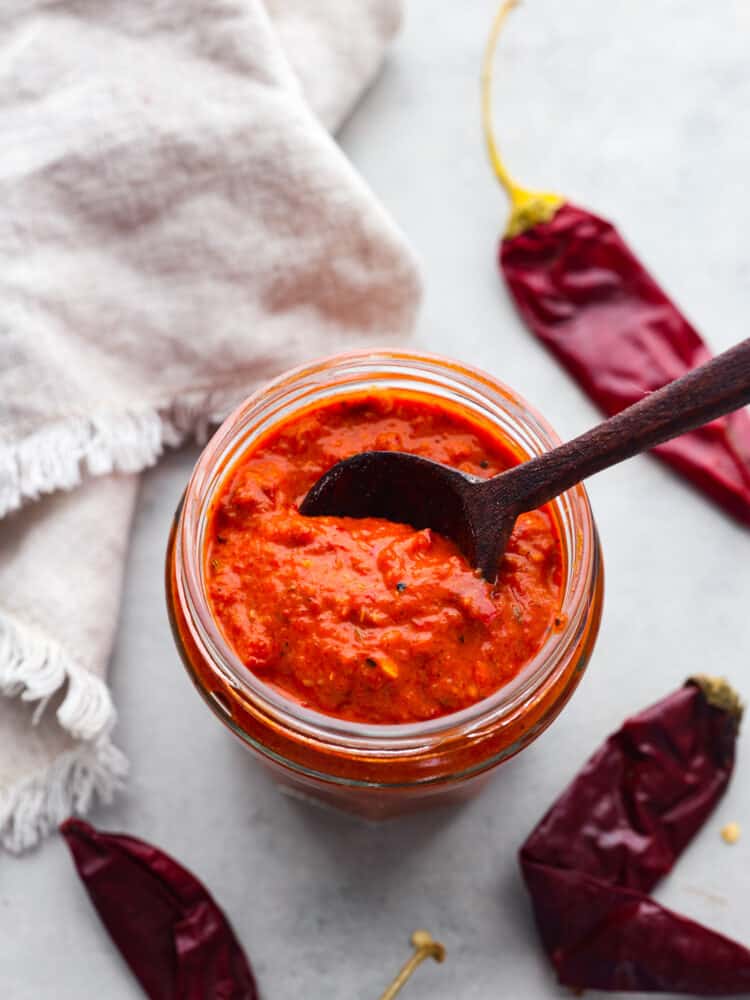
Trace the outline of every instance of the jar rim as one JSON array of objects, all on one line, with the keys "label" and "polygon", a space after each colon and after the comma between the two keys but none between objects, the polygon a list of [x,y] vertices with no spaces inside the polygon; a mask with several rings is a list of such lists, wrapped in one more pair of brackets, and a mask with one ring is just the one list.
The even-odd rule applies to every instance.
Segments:
[{"label": "jar rim", "polygon": [[[575,646],[586,624],[586,607],[596,564],[596,532],[588,497],[580,483],[552,502],[558,522],[567,571],[561,609],[562,627],[552,630],[534,657],[506,685],[466,708],[430,720],[393,724],[368,724],[342,719],[305,707],[264,682],[240,661],[211,613],[203,576],[204,532],[209,511],[227,472],[257,435],[304,405],[315,392],[322,401],[336,385],[344,392],[373,386],[373,378],[427,378],[429,385],[467,392],[471,398],[499,409],[526,435],[536,453],[555,447],[561,440],[548,422],[520,394],[486,372],[438,354],[384,349],[371,349],[336,354],[287,371],[251,394],[226,418],[205,447],[193,471],[181,504],[175,536],[175,584],[191,636],[207,663],[256,710],[299,735],[341,750],[371,753],[422,752],[430,746],[496,724],[513,715],[524,702],[544,686],[564,666],[566,652]],[[300,394],[289,401],[289,394],[297,390]],[[266,410],[263,425],[256,423]],[[255,435],[250,424],[256,420]]]}]

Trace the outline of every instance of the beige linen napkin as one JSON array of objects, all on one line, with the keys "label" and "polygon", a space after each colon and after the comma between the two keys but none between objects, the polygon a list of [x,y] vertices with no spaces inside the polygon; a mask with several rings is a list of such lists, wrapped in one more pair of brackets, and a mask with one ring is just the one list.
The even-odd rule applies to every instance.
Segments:
[{"label": "beige linen napkin", "polygon": [[205,431],[261,380],[315,355],[408,334],[420,293],[414,264],[402,237],[325,130],[336,128],[376,71],[401,15],[397,0],[7,0],[0,7],[0,547],[0,693],[0,803],[0,842],[12,851],[27,848],[72,810],[84,811],[94,794],[109,799],[126,773],[126,761],[109,739],[116,715],[106,685],[106,668],[116,622],[123,562],[139,470],[155,462],[164,447]]}]

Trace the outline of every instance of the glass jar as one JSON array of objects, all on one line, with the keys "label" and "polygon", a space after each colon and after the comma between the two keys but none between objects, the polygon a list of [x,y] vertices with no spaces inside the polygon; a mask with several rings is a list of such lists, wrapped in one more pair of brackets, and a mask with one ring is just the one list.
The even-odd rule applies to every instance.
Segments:
[{"label": "glass jar", "polygon": [[290,791],[369,818],[381,818],[474,793],[492,770],[528,745],[555,719],[578,684],[595,642],[601,617],[603,573],[597,533],[585,490],[579,484],[551,503],[562,541],[564,590],[558,628],[552,631],[533,660],[505,687],[466,709],[430,721],[393,725],[369,725],[342,720],[310,710],[267,686],[238,660],[211,614],[204,584],[203,555],[207,517],[227,470],[258,436],[302,407],[360,390],[406,389],[448,400],[498,428],[522,458],[535,456],[560,443],[554,431],[519,395],[485,373],[441,357],[403,352],[379,351],[339,355],[287,373],[251,396],[228,417],[200,456],[176,516],[167,551],[167,599],[174,636],[188,673],[211,709]]}]

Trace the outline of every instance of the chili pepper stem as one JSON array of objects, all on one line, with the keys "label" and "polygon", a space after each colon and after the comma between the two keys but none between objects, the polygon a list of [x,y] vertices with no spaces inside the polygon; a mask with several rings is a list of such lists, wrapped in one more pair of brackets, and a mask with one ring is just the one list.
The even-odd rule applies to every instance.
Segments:
[{"label": "chili pepper stem", "polygon": [[443,962],[446,953],[444,946],[433,939],[429,932],[424,930],[416,930],[411,937],[411,943],[415,950],[410,959],[405,963],[392,983],[381,996],[380,1000],[393,1000],[419,965],[426,959],[431,957],[438,962]]},{"label": "chili pepper stem", "polygon": [[734,721],[738,729],[744,712],[744,707],[739,695],[724,678],[715,677],[707,675],[694,675],[688,680],[700,688],[709,704],[727,713]]},{"label": "chili pepper stem", "polygon": [[551,192],[535,192],[521,186],[511,176],[500,154],[492,123],[492,88],[494,59],[501,29],[510,11],[519,4],[519,0],[504,0],[495,16],[486,45],[481,76],[482,126],[489,157],[494,173],[511,202],[511,214],[504,236],[514,236],[537,223],[549,220],[563,203],[563,198]]}]

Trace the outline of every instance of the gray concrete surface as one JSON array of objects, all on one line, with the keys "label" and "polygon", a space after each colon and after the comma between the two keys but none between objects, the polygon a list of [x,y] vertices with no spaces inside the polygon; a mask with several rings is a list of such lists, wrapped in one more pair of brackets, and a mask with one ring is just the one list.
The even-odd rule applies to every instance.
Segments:
[{"label": "gray concrete surface", "polygon": [[[408,935],[425,925],[448,946],[447,963],[423,967],[404,995],[412,1000],[539,1000],[563,996],[540,952],[516,866],[515,849],[548,804],[602,738],[627,714],[670,690],[692,671],[725,673],[750,693],[750,534],[731,523],[652,460],[642,457],[591,482],[590,493],[602,536],[607,572],[606,608],[601,637],[587,676],[566,712],[534,746],[504,768],[481,798],[462,809],[370,827],[283,798],[203,707],[181,671],[168,629],[162,599],[162,558],[170,518],[197,452],[191,449],[172,455],[143,479],[111,678],[121,717],[116,739],[133,760],[130,787],[113,808],[96,810],[94,821],[153,839],[195,870],[220,898],[252,958],[265,1000],[375,1000],[408,951]],[[531,185],[552,187],[616,221],[642,256],[718,350],[750,333],[750,206],[747,183],[750,164],[750,6],[746,1],[634,0],[617,2],[530,0],[513,17],[498,66],[497,125],[515,173]],[[567,436],[585,429],[597,416],[575,386],[520,326],[495,269],[495,251],[506,207],[486,164],[478,127],[477,82],[481,47],[495,0],[450,4],[410,0],[407,23],[383,73],[341,134],[342,145],[412,239],[423,262],[427,294],[416,344],[481,365],[520,389]],[[30,857],[0,860],[0,994],[7,1000],[136,1000],[138,990],[99,925],[56,838]],[[750,727],[746,729],[736,780],[725,800],[658,894],[659,899],[750,944]],[[734,849],[723,845],[718,830],[729,819],[747,824],[746,835]]]}]

